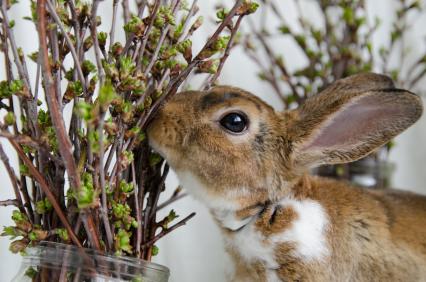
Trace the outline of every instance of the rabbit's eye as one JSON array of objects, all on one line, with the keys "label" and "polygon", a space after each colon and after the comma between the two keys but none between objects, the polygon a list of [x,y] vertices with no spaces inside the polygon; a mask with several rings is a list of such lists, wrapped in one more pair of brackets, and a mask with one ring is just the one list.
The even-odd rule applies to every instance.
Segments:
[{"label": "rabbit's eye", "polygon": [[220,120],[220,122],[221,126],[229,131],[233,133],[240,133],[244,131],[247,127],[247,117],[244,115],[240,113],[230,113],[226,115]]}]

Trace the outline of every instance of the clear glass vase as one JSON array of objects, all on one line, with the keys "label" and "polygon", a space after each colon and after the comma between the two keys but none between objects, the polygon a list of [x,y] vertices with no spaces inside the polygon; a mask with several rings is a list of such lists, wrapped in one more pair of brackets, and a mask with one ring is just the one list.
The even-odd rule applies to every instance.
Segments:
[{"label": "clear glass vase", "polygon": [[375,152],[361,159],[354,162],[343,164],[322,166],[314,170],[313,173],[322,176],[334,178],[341,180],[346,180],[363,187],[370,188],[377,188],[382,189],[391,187],[391,183],[392,175],[395,170],[395,164],[389,161],[389,147],[385,146],[379,149]]},{"label": "clear glass vase", "polygon": [[38,245],[27,249],[25,254],[19,271],[12,281],[14,282],[39,281],[43,282],[52,281],[94,281],[98,282],[111,281],[116,282],[120,281],[145,282],[167,282],[169,277],[169,269],[161,265],[130,257],[105,255],[90,249],[79,248],[74,246],[51,242],[42,242]]}]

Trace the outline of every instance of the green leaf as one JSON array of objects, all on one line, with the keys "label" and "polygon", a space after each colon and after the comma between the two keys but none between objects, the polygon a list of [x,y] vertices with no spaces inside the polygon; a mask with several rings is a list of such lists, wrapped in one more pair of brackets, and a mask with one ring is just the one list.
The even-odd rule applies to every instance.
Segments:
[{"label": "green leaf", "polygon": [[91,113],[92,109],[92,105],[87,103],[83,101],[81,101],[77,103],[75,107],[76,112],[83,120],[88,121],[92,119],[92,115]]},{"label": "green leaf", "polygon": [[13,94],[17,94],[17,93],[22,91],[24,87],[24,82],[21,80],[13,80],[12,82],[11,80],[10,86],[10,90]]},{"label": "green leaf", "polygon": [[40,109],[38,113],[38,122],[41,128],[42,126],[43,130],[45,128],[52,125],[50,117],[48,113],[42,109]]},{"label": "green leaf", "polygon": [[343,8],[343,19],[349,24],[353,24],[354,22],[354,12],[352,8],[353,7],[348,6],[348,7]]},{"label": "green leaf", "polygon": [[288,26],[284,25],[283,25],[279,27],[279,31],[284,34],[288,34],[291,33],[291,32]]},{"label": "green leaf", "polygon": [[11,92],[8,81],[1,81],[0,84],[0,99],[6,98],[10,98],[13,93]]},{"label": "green leaf", "polygon": [[149,162],[150,166],[154,166],[161,162],[163,160],[162,158],[159,154],[155,153],[151,153],[149,156]]},{"label": "green leaf", "polygon": [[153,245],[151,251],[152,256],[154,256],[158,255],[159,251],[159,248],[155,245]]},{"label": "green leaf", "polygon": [[86,76],[90,74],[91,73],[95,73],[96,71],[96,67],[92,62],[88,60],[84,60],[82,64],[82,70],[84,75]]},{"label": "green leaf", "polygon": [[56,233],[63,241],[67,241],[66,242],[70,240],[68,233],[68,231],[64,228],[58,228],[56,229]]},{"label": "green leaf", "polygon": [[26,276],[32,279],[36,278],[37,274],[38,274],[37,270],[32,267],[29,267],[25,272],[25,276]]},{"label": "green leaf", "polygon": [[169,213],[167,217],[169,222],[170,222],[177,218],[178,217],[180,216],[176,214],[175,210],[172,209]]},{"label": "green leaf", "polygon": [[220,9],[216,12],[216,14],[217,18],[222,21],[225,19],[228,13],[228,11],[224,8]]},{"label": "green leaf", "polygon": [[125,57],[121,57],[119,61],[120,69],[120,76],[122,79],[127,77],[133,73],[136,68],[136,64],[135,64],[130,56],[123,56]]},{"label": "green leaf", "polygon": [[28,243],[27,239],[23,239],[19,240],[16,240],[10,243],[9,250],[13,253],[15,254],[21,252],[25,250],[28,245],[29,241]]},{"label": "green leaf", "polygon": [[39,214],[43,214],[52,210],[53,207],[49,200],[46,198],[43,200],[39,200],[41,201],[36,202],[36,208],[35,208],[37,213]]},{"label": "green leaf", "polygon": [[127,194],[133,192],[134,188],[133,183],[128,183],[124,180],[121,180],[119,185],[120,189],[122,192]]},{"label": "green leaf", "polygon": [[23,213],[17,210],[14,210],[12,214],[12,220],[16,223],[25,222],[23,221],[28,221],[28,220],[27,216]]},{"label": "green leaf", "polygon": [[99,32],[98,35],[98,40],[100,47],[103,47],[104,48],[106,44],[106,41],[108,36],[106,32]]},{"label": "green leaf", "polygon": [[137,37],[139,37],[143,35],[145,28],[145,26],[143,22],[140,18],[136,16],[132,16],[132,17],[129,22],[124,25],[123,29],[128,33],[132,33]]},{"label": "green leaf", "polygon": [[24,233],[15,227],[13,226],[6,226],[8,227],[4,227],[3,231],[4,232],[0,234],[0,236],[9,236],[12,238],[10,239],[15,239],[17,237],[25,235]]},{"label": "green leaf", "polygon": [[132,248],[130,244],[130,238],[132,234],[129,232],[124,231],[126,230],[121,229],[120,228],[115,237],[115,241],[116,249],[123,251],[124,251],[130,254],[132,252]]},{"label": "green leaf", "polygon": [[114,216],[119,219],[121,219],[129,215],[130,215],[131,210],[128,204],[114,203],[112,204],[113,212]]},{"label": "green leaf", "polygon": [[110,104],[117,96],[114,88],[111,82],[109,81],[108,80],[105,84],[100,87],[98,99],[100,106],[105,110]]},{"label": "green leaf", "polygon": [[78,191],[74,194],[74,198],[76,199],[78,207],[81,209],[95,206],[96,204],[96,200],[97,194],[94,189],[93,179],[91,174],[86,172],[84,172],[82,178],[82,185]]},{"label": "green leaf", "polygon": [[28,238],[32,241],[37,241],[37,236],[35,232],[31,232],[28,234]]},{"label": "green leaf", "polygon": [[16,120],[16,118],[13,112],[9,112],[5,115],[4,119],[4,123],[8,126],[10,126],[14,124]]}]

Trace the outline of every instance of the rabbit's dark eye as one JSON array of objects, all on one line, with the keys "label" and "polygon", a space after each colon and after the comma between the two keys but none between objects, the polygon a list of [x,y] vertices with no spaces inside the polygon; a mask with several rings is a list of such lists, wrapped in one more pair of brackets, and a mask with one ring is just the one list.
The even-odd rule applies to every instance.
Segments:
[{"label": "rabbit's dark eye", "polygon": [[221,126],[229,131],[233,133],[240,133],[244,131],[247,127],[248,121],[246,116],[240,113],[230,113],[226,115],[220,120],[220,122]]}]

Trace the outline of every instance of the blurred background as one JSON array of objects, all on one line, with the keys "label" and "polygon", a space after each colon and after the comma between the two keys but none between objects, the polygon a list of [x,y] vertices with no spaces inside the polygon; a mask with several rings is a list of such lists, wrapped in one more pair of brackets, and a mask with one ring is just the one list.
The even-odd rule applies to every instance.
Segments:
[{"label": "blurred background", "polygon": [[[360,12],[352,3],[361,1],[346,1],[346,8],[327,9],[327,17],[332,18],[331,26],[336,27],[344,20],[351,27],[360,24],[360,38],[351,38],[342,46],[337,45],[330,53],[346,54],[347,64],[336,70],[333,66],[326,66],[312,45],[333,39],[324,16],[324,1],[305,0],[301,1],[281,0],[271,2],[267,5],[261,1],[259,10],[246,21],[242,23],[239,43],[232,51],[219,79],[220,83],[241,87],[256,94],[269,103],[277,110],[296,107],[298,97],[280,98],[280,92],[286,97],[294,90],[290,84],[296,85],[300,98],[320,90],[325,82],[317,77],[326,76],[331,80],[355,72],[366,70],[385,72],[394,77],[399,87],[406,87],[421,95],[426,91],[426,80],[423,76],[426,71],[426,1],[376,0],[365,1],[365,9]],[[203,205],[189,196],[176,202],[173,207],[182,216],[194,211],[198,213],[187,225],[168,235],[158,243],[159,253],[152,261],[167,265],[171,271],[170,281],[226,281],[227,274],[232,270],[231,261],[225,253],[221,236],[208,211]],[[387,169],[385,174],[390,176],[390,186],[426,194],[426,114],[419,121],[396,139],[390,151],[385,150],[386,160],[395,168]],[[32,24],[21,18],[30,14],[28,1],[21,1],[10,12],[10,16],[16,19],[15,28],[18,44],[28,53],[36,51],[39,41]],[[8,250],[9,238],[0,237],[0,281],[9,281],[18,270],[21,256],[11,254]],[[204,16],[206,24],[196,32],[193,44],[195,50],[203,45],[207,35],[213,32],[217,1],[199,1],[200,14]],[[9,180],[4,168],[0,164],[0,200],[13,198]],[[111,20],[110,0],[105,0],[99,8],[103,23],[99,30],[108,31]],[[0,227],[12,224],[10,217],[12,208],[0,207]],[[167,179],[168,192],[162,194],[165,200],[169,197],[178,184],[172,172]],[[317,71],[325,73],[308,74],[305,69],[313,64],[324,66]],[[272,63],[261,41],[267,41],[269,51],[276,55]],[[354,54],[344,46],[362,48],[360,54]],[[201,78],[190,82],[190,88],[196,88],[201,82]],[[6,151],[13,151],[8,142],[1,140]],[[364,177],[358,181],[368,184],[373,180]],[[33,63],[29,68],[30,73],[36,71]],[[283,68],[292,79],[288,80],[283,73]],[[345,56],[335,58],[336,62],[341,62]],[[4,79],[3,68],[0,72],[0,80]],[[337,169],[339,176],[346,174]],[[365,21],[361,23],[355,22],[361,18]],[[18,160],[10,159],[16,166]],[[401,15],[404,6],[407,13]],[[2,56],[0,56],[0,65],[3,66]],[[125,36],[118,31],[116,36]],[[420,7],[409,7],[414,3]],[[252,36],[247,40],[247,34]]]}]

